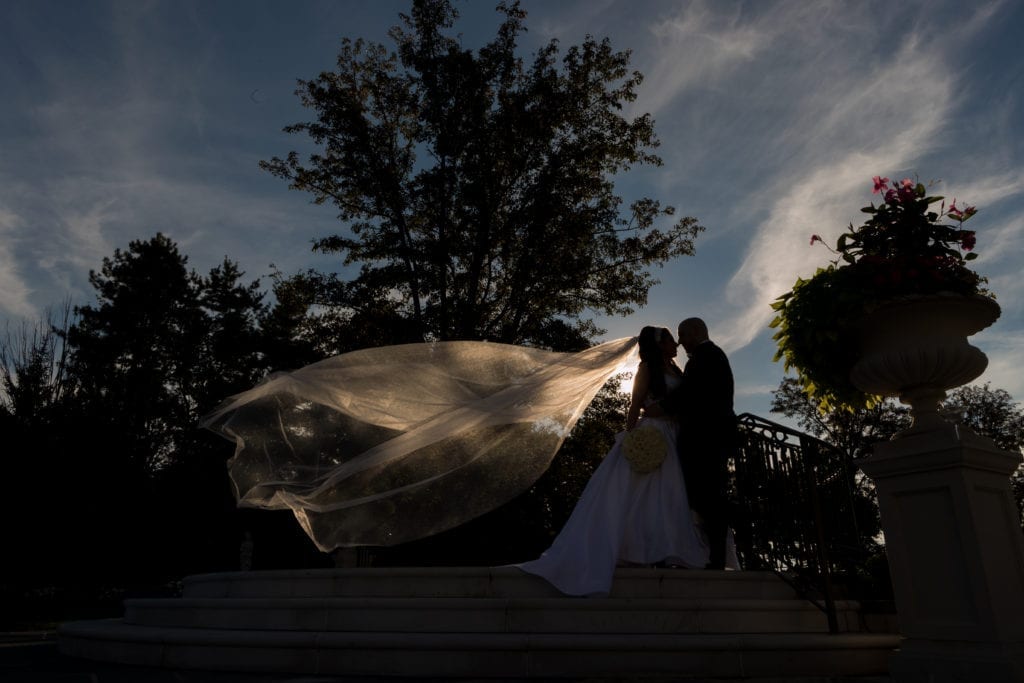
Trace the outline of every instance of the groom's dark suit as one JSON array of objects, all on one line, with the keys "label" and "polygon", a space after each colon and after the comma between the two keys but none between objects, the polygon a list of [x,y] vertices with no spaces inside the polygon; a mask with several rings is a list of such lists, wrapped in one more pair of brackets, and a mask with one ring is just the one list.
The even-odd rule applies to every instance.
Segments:
[{"label": "groom's dark suit", "polygon": [[737,424],[733,406],[734,380],[729,362],[724,352],[712,342],[704,341],[694,348],[684,368],[682,383],[659,402],[665,413],[676,416],[680,425],[678,451],[685,479],[690,506],[703,518],[710,545],[709,568],[724,568],[728,517],[728,458],[735,456],[738,444]]}]

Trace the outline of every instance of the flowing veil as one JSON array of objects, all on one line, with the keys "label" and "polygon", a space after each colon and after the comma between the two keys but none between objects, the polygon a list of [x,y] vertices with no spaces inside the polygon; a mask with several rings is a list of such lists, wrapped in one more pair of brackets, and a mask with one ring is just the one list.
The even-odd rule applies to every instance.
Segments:
[{"label": "flowing veil", "polygon": [[320,550],[366,545],[391,546],[444,531],[500,506],[531,486],[546,469],[576,421],[606,381],[635,360],[636,338],[624,338],[601,344],[578,353],[561,353],[504,344],[466,341],[424,343],[366,349],[333,357],[292,372],[274,374],[255,387],[230,398],[200,423],[235,443],[235,453],[227,464],[239,506],[289,510]]}]

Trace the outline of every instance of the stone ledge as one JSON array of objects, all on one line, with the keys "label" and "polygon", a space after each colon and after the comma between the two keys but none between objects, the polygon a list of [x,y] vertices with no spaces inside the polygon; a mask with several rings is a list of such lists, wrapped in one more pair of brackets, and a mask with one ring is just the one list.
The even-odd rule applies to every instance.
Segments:
[{"label": "stone ledge", "polygon": [[717,635],[494,634],[452,633],[448,634],[269,632],[151,628],[126,625],[116,622],[74,622],[61,627],[61,651],[68,655],[147,666],[160,666],[169,668],[328,674],[481,677],[521,677],[700,676],[708,678],[766,676],[860,676],[886,674],[889,656],[899,642],[898,636],[866,634],[822,635],[817,634]]}]

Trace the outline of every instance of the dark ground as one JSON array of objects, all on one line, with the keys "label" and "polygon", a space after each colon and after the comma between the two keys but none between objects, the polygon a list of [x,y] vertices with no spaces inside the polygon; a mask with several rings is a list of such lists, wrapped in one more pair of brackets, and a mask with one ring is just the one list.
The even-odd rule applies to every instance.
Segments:
[{"label": "dark ground", "polygon": [[178,672],[159,669],[125,666],[67,657],[58,652],[55,632],[50,631],[38,632],[16,632],[0,633],[0,683],[243,683],[249,681],[256,683],[286,682],[295,683],[326,683],[333,679],[312,677],[272,678],[256,675],[192,672]]},{"label": "dark ground", "polygon": [[[118,665],[66,657],[57,651],[56,633],[49,631],[30,632],[0,632],[0,683],[343,683],[453,683],[448,680],[423,678],[419,679],[389,678],[360,679],[328,677],[312,675],[287,676],[215,672],[179,671]],[[498,679],[480,680],[464,680],[457,683],[629,683],[628,679],[618,679],[614,681],[589,679],[583,680],[561,679],[557,681],[536,679],[529,682]],[[821,678],[799,679],[799,683],[892,683],[888,676],[857,678]],[[645,679],[645,683],[702,683],[695,679]],[[776,679],[771,681],[761,680],[757,683],[798,683]],[[716,680],[703,683],[748,683],[752,682]]]},{"label": "dark ground", "polygon": [[[147,667],[128,666],[68,657],[58,651],[56,631],[16,631],[0,632],[0,683],[337,683],[341,678],[310,675],[291,676],[217,672],[176,671]],[[346,683],[361,683],[352,679],[345,679]],[[421,683],[441,683],[427,680]]]}]

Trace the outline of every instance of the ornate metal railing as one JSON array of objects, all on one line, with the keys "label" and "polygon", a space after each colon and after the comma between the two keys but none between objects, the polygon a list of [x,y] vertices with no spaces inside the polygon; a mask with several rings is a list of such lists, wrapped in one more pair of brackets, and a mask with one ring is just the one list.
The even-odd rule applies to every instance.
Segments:
[{"label": "ornate metal railing", "polygon": [[741,447],[735,466],[735,508],[733,517],[738,553],[745,569],[771,569],[790,582],[805,597],[813,601],[828,615],[830,632],[838,631],[833,577],[865,562],[870,551],[862,535],[854,498],[856,467],[850,458],[830,444],[785,426],[746,413],[739,416]]}]

